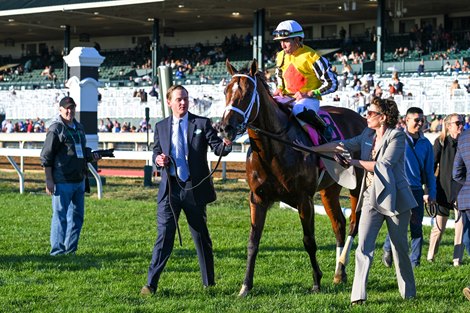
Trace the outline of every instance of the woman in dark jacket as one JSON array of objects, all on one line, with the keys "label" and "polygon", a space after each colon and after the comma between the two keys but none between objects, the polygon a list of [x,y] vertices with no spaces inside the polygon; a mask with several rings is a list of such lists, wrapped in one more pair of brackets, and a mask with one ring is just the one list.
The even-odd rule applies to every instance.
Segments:
[{"label": "woman in dark jacket", "polygon": [[[438,209],[434,227],[431,230],[427,260],[432,262],[438,250],[440,242],[446,228],[446,225],[450,212],[453,208],[459,188],[459,184],[452,179],[452,172],[454,159],[457,149],[457,144],[458,138],[463,130],[463,121],[461,115],[454,113],[447,116],[444,121],[445,125],[442,130],[440,136],[435,140],[433,148],[434,150],[434,169],[437,174],[436,180]],[[461,220],[455,224],[453,263],[455,267],[461,264],[463,255],[462,234],[462,222]]]}]

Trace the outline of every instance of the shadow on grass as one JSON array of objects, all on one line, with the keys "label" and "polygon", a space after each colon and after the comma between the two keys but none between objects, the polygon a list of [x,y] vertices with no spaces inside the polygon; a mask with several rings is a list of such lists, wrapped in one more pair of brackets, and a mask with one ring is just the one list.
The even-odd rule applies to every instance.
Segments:
[{"label": "shadow on grass", "polygon": [[41,270],[58,269],[70,271],[79,271],[91,269],[98,269],[102,268],[103,264],[107,264],[117,262],[121,262],[124,260],[136,259],[141,257],[141,255],[137,253],[114,253],[97,255],[99,254],[80,254],[74,255],[66,255],[52,256],[45,254],[15,255],[4,255],[0,256],[0,269],[17,270],[24,270],[25,267],[34,267],[35,270]]}]

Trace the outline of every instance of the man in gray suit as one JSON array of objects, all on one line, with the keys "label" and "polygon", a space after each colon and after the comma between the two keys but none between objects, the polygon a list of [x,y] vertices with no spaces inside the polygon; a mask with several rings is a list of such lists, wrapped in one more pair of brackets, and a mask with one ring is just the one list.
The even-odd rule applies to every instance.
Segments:
[{"label": "man in gray suit", "polygon": [[148,296],[155,294],[161,274],[172,252],[176,230],[176,224],[182,209],[185,213],[197,252],[202,278],[202,282],[205,287],[215,285],[212,243],[207,226],[206,204],[216,200],[216,196],[208,166],[207,155],[208,145],[212,148],[216,155],[227,155],[231,150],[231,141],[219,138],[209,119],[197,116],[188,112],[189,101],[187,89],[180,85],[176,85],[169,88],[167,95],[167,101],[173,115],[157,123],[155,127],[153,159],[158,169],[163,169],[157,199],[157,213],[158,235],[153,251],[152,258],[149,268],[147,284],[141,290],[141,295]]}]

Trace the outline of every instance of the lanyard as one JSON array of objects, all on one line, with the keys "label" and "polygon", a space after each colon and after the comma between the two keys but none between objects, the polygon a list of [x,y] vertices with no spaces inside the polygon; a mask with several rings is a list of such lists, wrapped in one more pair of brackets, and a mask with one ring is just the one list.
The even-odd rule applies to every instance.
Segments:
[{"label": "lanyard", "polygon": [[[75,145],[77,145],[77,142],[76,142],[72,133],[70,130],[70,127],[66,126],[67,127],[67,131],[68,133],[71,137]],[[78,143],[81,147],[81,137],[79,131],[78,133],[78,128],[76,131],[74,128],[74,130],[78,136]]]}]

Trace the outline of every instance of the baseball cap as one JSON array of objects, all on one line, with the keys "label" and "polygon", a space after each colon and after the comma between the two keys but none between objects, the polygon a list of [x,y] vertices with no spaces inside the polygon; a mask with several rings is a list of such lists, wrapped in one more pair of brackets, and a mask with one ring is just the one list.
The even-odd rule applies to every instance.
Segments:
[{"label": "baseball cap", "polygon": [[66,108],[71,107],[69,106],[75,105],[76,107],[76,104],[73,99],[73,98],[67,96],[63,98],[60,101],[60,106]]}]

